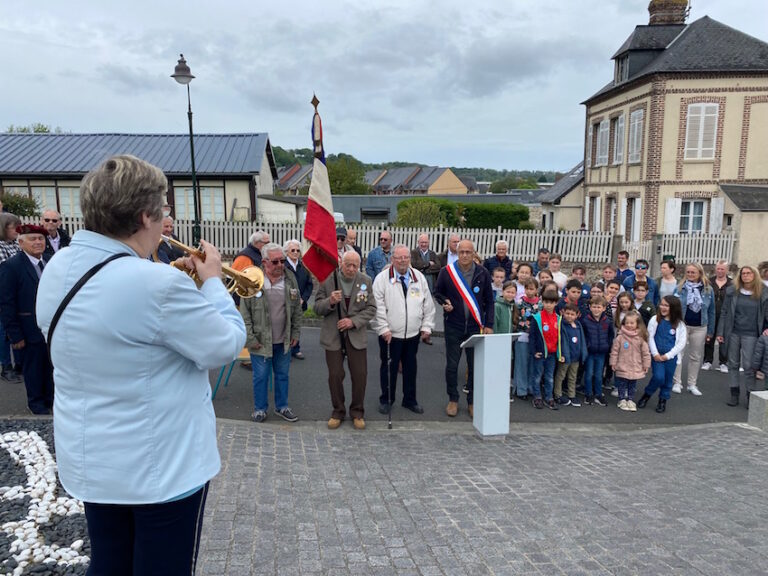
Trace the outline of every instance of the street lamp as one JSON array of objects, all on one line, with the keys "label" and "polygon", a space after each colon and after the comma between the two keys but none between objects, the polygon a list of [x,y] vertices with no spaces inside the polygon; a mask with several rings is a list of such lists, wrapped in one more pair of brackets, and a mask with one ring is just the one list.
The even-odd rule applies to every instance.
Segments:
[{"label": "street lamp", "polygon": [[193,117],[191,108],[191,104],[189,84],[195,78],[185,60],[183,54],[180,54],[180,58],[171,77],[175,79],[179,84],[186,85],[187,89],[188,103],[188,116],[190,145],[192,185],[193,195],[194,217],[192,233],[192,240],[193,246],[198,246],[201,238],[198,201],[198,190],[195,165],[195,160],[193,130]]}]

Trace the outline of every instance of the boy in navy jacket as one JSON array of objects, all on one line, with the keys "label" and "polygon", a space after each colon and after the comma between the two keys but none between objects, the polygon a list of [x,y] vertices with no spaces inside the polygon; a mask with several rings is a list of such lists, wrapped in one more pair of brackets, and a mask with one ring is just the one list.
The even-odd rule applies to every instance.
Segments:
[{"label": "boy in navy jacket", "polygon": [[584,333],[588,352],[585,370],[585,404],[607,405],[602,389],[602,377],[606,356],[610,352],[615,334],[614,322],[606,313],[606,301],[602,296],[591,297],[589,304],[590,312],[580,320]]},{"label": "boy in navy jacket", "polygon": [[[561,352],[554,380],[554,399],[559,405],[579,407],[581,405],[576,396],[576,381],[581,364],[586,361],[588,353],[583,328],[577,320],[579,313],[578,304],[568,303],[563,308],[560,332]],[[562,396],[562,384],[566,377],[568,378],[567,389],[567,396]]]}]

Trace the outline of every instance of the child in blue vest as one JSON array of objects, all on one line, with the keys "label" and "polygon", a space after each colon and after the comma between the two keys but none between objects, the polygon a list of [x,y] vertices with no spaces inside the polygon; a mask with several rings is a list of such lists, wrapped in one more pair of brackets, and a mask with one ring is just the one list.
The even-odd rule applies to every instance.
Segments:
[{"label": "child in blue vest", "polygon": [[666,295],[660,300],[656,316],[652,317],[648,326],[649,346],[652,359],[651,364],[652,377],[637,405],[638,408],[645,408],[652,395],[660,388],[659,401],[655,412],[662,413],[666,410],[666,403],[670,396],[678,355],[685,349],[687,331],[682,320],[682,308],[680,299],[674,296]]},{"label": "child in blue vest", "polygon": [[613,322],[606,312],[607,301],[601,296],[592,296],[589,303],[589,313],[580,319],[586,341],[588,354],[585,369],[585,404],[593,404],[601,406],[608,406],[603,393],[602,386],[605,361],[613,343],[615,331]]},{"label": "child in blue vest", "polygon": [[[560,353],[560,316],[554,311],[559,298],[556,286],[546,290],[542,296],[543,306],[542,310],[534,315],[531,322],[529,334],[529,344],[532,364],[531,373],[531,382],[534,389],[533,405],[538,409],[542,409],[545,403],[550,410],[557,410],[559,406],[553,399],[554,373]],[[541,382],[543,374],[543,399]]]}]

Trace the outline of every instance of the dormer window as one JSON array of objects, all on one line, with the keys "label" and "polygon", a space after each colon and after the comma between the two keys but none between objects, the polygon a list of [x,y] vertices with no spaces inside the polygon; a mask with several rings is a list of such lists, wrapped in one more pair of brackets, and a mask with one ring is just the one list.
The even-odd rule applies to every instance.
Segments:
[{"label": "dormer window", "polygon": [[624,55],[616,59],[615,70],[615,83],[617,84],[626,81],[628,78],[629,72],[629,68],[628,55]]}]

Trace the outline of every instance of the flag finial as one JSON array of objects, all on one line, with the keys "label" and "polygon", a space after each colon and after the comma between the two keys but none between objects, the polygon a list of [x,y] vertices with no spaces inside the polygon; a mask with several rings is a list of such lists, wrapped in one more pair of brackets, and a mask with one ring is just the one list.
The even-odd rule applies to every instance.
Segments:
[{"label": "flag finial", "polygon": [[315,108],[315,112],[317,112],[317,108],[320,102],[317,98],[315,94],[313,92],[313,97],[311,101],[311,103],[314,107]]}]

